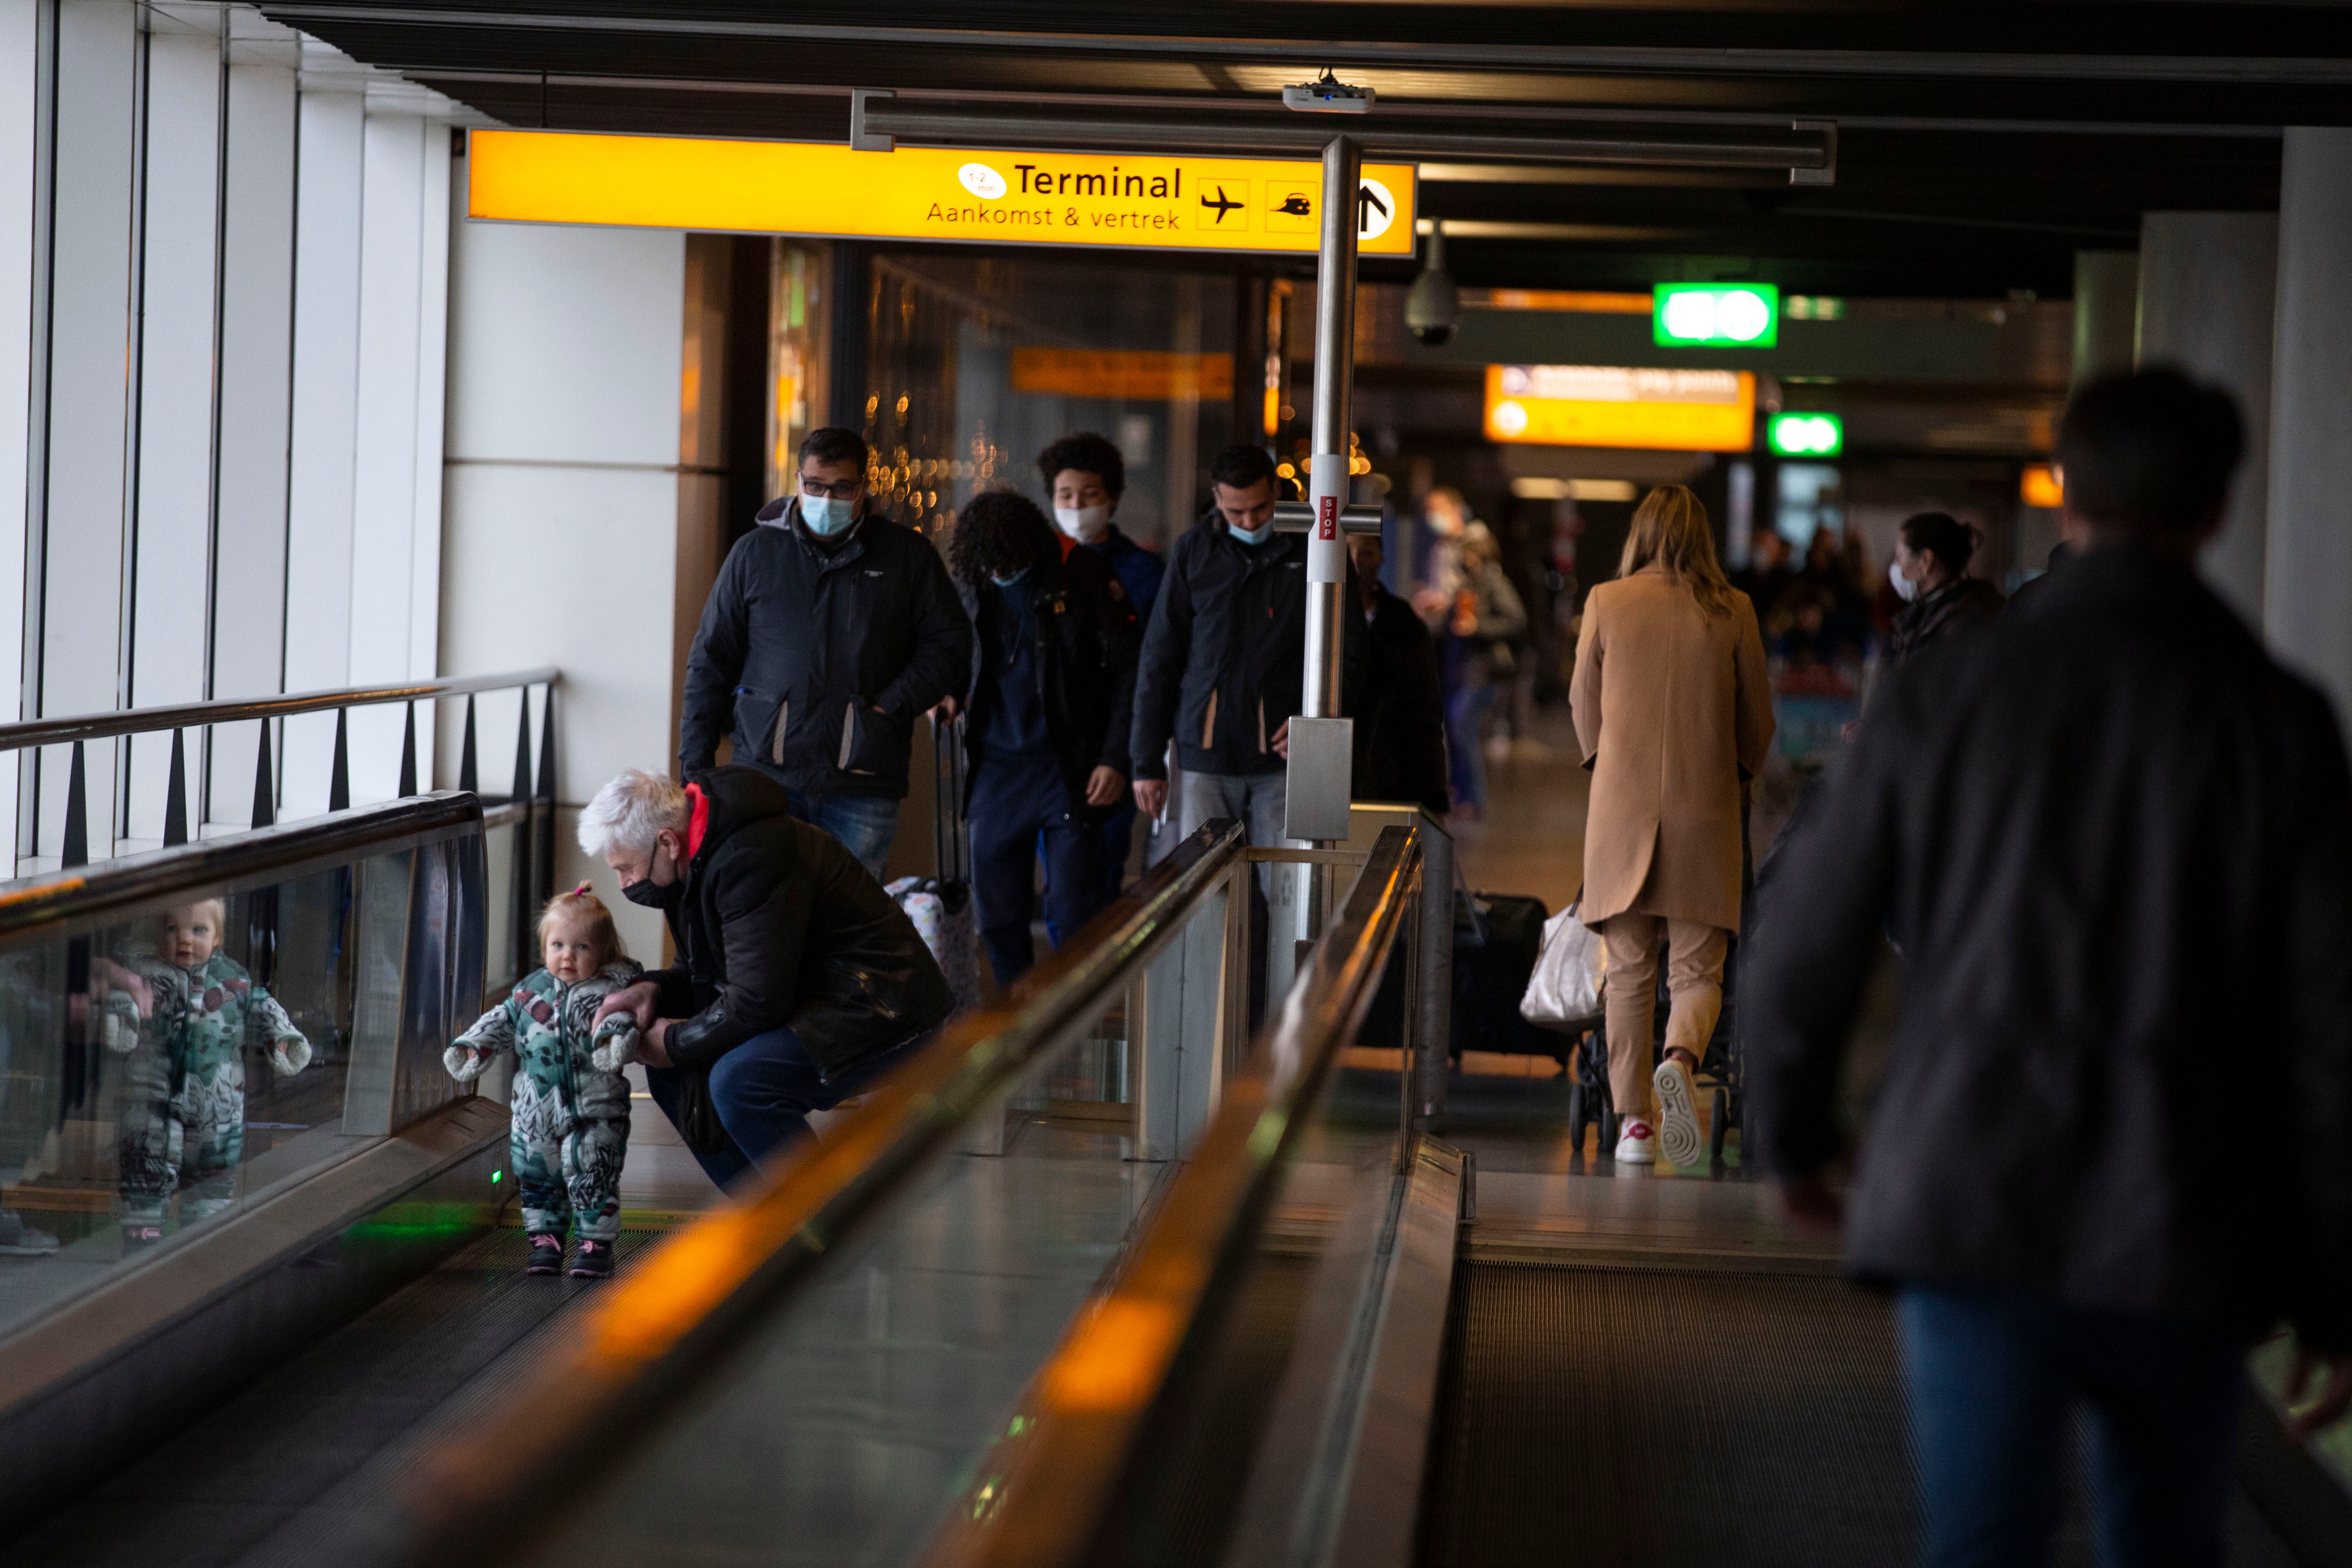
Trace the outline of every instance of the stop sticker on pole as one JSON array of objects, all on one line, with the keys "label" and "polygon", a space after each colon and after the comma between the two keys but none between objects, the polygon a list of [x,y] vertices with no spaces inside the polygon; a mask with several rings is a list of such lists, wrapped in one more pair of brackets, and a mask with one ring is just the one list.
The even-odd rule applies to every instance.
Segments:
[{"label": "stop sticker on pole", "polygon": [[1313,584],[1339,583],[1346,581],[1346,548],[1339,522],[1349,482],[1348,459],[1344,455],[1315,455],[1309,460],[1309,495],[1315,521],[1309,538],[1307,563],[1308,581]]}]

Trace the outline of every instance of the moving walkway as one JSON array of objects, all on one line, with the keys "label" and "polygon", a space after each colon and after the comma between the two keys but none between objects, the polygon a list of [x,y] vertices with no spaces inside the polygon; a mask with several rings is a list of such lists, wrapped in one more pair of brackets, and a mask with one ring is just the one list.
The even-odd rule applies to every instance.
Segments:
[{"label": "moving walkway", "polygon": [[[1435,1044],[1419,1027],[1429,847],[1435,829],[1416,816],[1367,834],[1367,847],[1321,855],[1334,880],[1349,882],[1300,975],[1255,1035],[1246,1026],[1247,878],[1255,874],[1239,828],[1211,823],[1001,1004],[960,1019],[821,1142],[764,1171],[754,1187],[667,1239],[633,1236],[618,1279],[595,1287],[524,1279],[518,1234],[494,1226],[496,1109],[460,1099],[427,1115],[439,1163],[416,1159],[398,1202],[304,1243],[257,1279],[344,1279],[335,1310],[278,1331],[159,1331],[147,1372],[61,1388],[41,1429],[105,1424],[123,1387],[173,1391],[100,1464],[11,1494],[10,1563],[1478,1564],[1557,1557],[1606,1563],[1890,1563],[1907,1555],[1911,1505],[1886,1312],[1835,1279],[1829,1259],[1663,1237],[1643,1246],[1550,1248],[1494,1239],[1478,1211],[1477,1152],[1433,1131],[1417,1069]],[[2233,1562],[2319,1563],[2342,1553],[2347,1505],[2333,1479],[2285,1441],[2266,1405],[2251,1411]],[[327,1184],[320,1175],[254,1195],[249,1212],[179,1238],[139,1268],[190,1300],[224,1278],[216,1243]],[[460,863],[478,811],[467,796],[407,803],[399,853]],[[7,1430],[10,1486],[46,1462],[14,1404]],[[228,1317],[264,1331],[288,1286],[246,1286]]]}]

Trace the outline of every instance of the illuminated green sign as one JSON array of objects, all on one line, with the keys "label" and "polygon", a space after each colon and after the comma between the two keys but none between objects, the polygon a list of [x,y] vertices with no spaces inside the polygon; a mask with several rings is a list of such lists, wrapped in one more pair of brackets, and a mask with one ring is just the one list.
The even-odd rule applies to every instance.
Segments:
[{"label": "illuminated green sign", "polygon": [[1706,284],[1659,284],[1654,288],[1654,337],[1659,345],[1768,348],[1776,344],[1780,295],[1776,286],[1758,283]]},{"label": "illuminated green sign", "polygon": [[1785,412],[1770,416],[1767,427],[1767,445],[1773,453],[1786,457],[1836,457],[1843,449],[1843,421],[1836,414]]}]

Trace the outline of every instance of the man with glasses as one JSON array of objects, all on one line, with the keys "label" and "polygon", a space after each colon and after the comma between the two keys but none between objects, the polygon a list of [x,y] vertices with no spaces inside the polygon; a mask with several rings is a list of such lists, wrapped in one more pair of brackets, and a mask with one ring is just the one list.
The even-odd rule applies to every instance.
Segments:
[{"label": "man with glasses", "polygon": [[714,766],[719,738],[730,739],[734,762],[755,765],[783,785],[794,814],[834,837],[879,879],[896,831],[898,802],[907,795],[910,731],[919,714],[969,686],[971,627],[938,552],[920,534],[873,512],[866,495],[867,447],[853,430],[829,426],[813,431],[800,447],[797,491],[761,509],[755,528],[733,547],[710,594],[688,663],[678,754],[688,775]]}]

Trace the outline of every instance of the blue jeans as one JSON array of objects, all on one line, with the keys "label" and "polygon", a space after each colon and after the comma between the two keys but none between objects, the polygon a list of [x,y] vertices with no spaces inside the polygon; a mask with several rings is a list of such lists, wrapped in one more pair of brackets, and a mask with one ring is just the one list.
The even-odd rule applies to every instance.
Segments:
[{"label": "blue jeans", "polygon": [[[791,1027],[782,1027],[758,1035],[721,1057],[709,1071],[709,1090],[720,1122],[729,1137],[728,1145],[714,1154],[695,1151],[696,1158],[714,1184],[724,1189],[775,1152],[811,1136],[806,1112],[832,1109],[862,1090],[906,1057],[909,1047],[900,1047],[865,1060],[829,1082],[823,1077]],[[658,1107],[676,1123],[681,1075],[677,1068],[646,1068],[648,1088]]]},{"label": "blue jeans", "polygon": [[2064,1506],[2063,1452],[2074,1406],[2082,1405],[2100,1561],[2107,1568],[2219,1568],[2225,1559],[2223,1535],[2239,1406],[2246,1379],[2244,1344],[2208,1330],[2144,1314],[2073,1310],[2034,1297],[1983,1290],[1910,1288],[1898,1298],[1897,1319],[1911,1430],[1926,1516],[1918,1562],[1932,1568],[2044,1563]]},{"label": "blue jeans", "polygon": [[[1094,830],[1102,842],[1102,872],[1097,910],[1117,899],[1123,890],[1127,865],[1133,853],[1133,826],[1139,814],[1130,792]],[[1046,888],[1046,921],[1049,942],[1057,950],[1070,932],[1058,926],[1054,912],[1055,902],[1050,877]],[[1041,835],[1039,852],[1043,856],[1046,850]]]},{"label": "blue jeans", "polygon": [[1050,758],[989,756],[974,759],[970,812],[974,895],[981,933],[998,984],[1008,984],[1033,965],[1034,862],[1041,852],[1046,864],[1046,916],[1055,944],[1085,925],[1102,907],[1101,839],[1096,826],[1077,820],[1057,763]]},{"label": "blue jeans", "polygon": [[1454,805],[1469,805],[1483,813],[1487,801],[1486,766],[1481,738],[1483,721],[1496,700],[1496,688],[1484,684],[1457,689],[1446,699],[1444,719]]},{"label": "blue jeans", "polygon": [[821,829],[846,847],[877,879],[880,881],[898,825],[899,802],[881,797],[834,795],[811,797],[787,791],[787,798],[793,816]]}]

